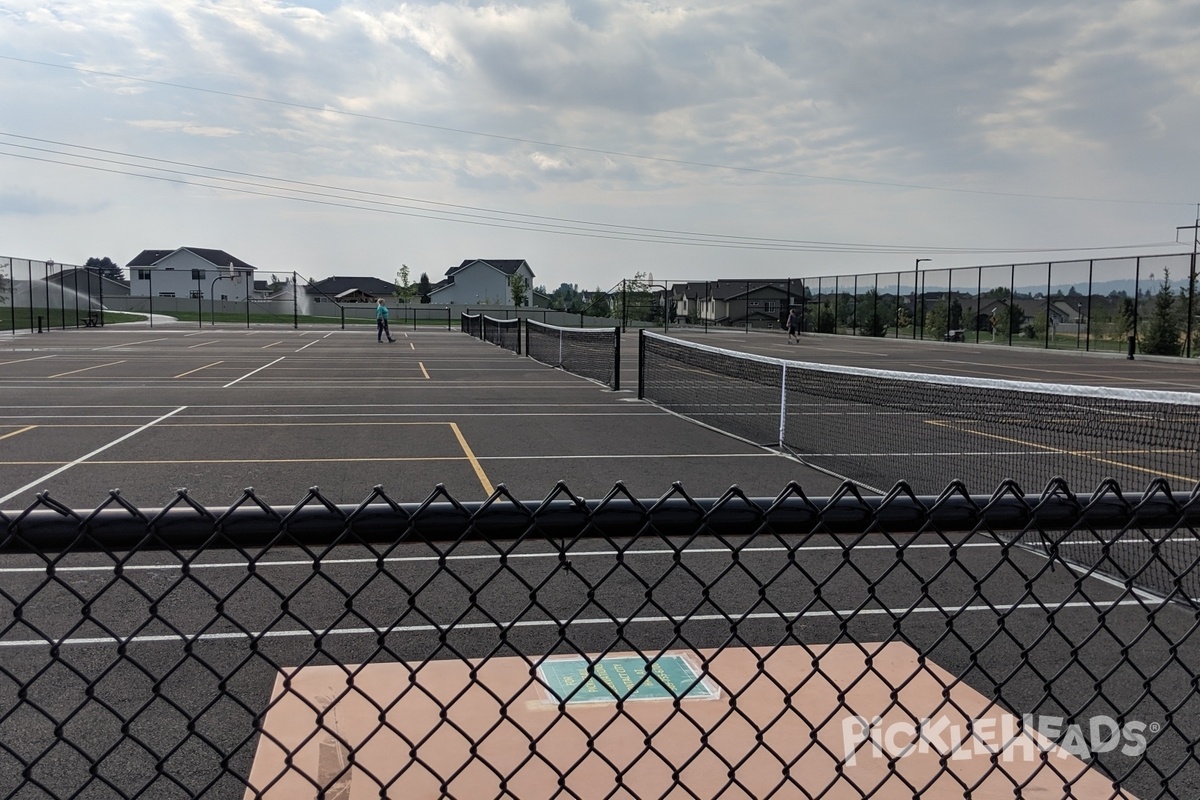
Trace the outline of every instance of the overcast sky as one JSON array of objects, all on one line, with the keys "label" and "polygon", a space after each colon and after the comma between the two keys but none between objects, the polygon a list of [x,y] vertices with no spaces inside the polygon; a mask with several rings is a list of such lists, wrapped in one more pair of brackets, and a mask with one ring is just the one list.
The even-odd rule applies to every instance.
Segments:
[{"label": "overcast sky", "polygon": [[1191,250],[1190,232],[1175,246],[1176,226],[1192,224],[1200,197],[1200,4],[1195,0],[1004,2],[841,0],[835,2],[563,0],[517,3],[356,1],[0,0],[0,255],[75,263],[105,255],[124,265],[143,249],[221,248],[265,271],[393,277],[401,263],[436,280],[465,258],[525,258],[542,284],[606,288],[640,270],[662,280],[825,275],[911,268],[919,256],[939,267]]}]

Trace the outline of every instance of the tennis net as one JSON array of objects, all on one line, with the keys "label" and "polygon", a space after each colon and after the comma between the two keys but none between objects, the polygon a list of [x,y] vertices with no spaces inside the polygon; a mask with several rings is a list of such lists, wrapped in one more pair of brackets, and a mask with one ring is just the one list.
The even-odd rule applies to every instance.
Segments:
[{"label": "tennis net", "polygon": [[470,314],[463,312],[461,315],[461,329],[463,333],[466,333],[476,338],[482,338],[482,314]]},{"label": "tennis net", "polygon": [[567,328],[545,324],[526,319],[526,355],[540,362],[601,383],[615,390],[620,390],[620,328]]},{"label": "tennis net", "polygon": [[484,315],[482,319],[482,339],[519,355],[522,351],[521,322],[520,318],[504,319],[495,318]]},{"label": "tennis net", "polygon": [[899,372],[790,361],[735,352],[643,331],[640,342],[639,396],[679,414],[762,445],[782,448],[816,468],[881,494],[903,479],[919,494],[936,494],[957,479],[971,486],[992,485],[1011,479],[1025,492],[1037,492],[1058,476],[1079,487],[1093,487],[1110,477],[1126,488],[1142,487],[1156,477],[1189,489],[1200,481],[1200,394],[1037,383]]}]

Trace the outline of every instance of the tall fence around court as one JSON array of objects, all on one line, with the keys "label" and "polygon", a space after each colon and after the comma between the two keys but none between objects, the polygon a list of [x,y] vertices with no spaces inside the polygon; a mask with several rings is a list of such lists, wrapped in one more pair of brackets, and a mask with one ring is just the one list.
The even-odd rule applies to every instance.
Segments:
[{"label": "tall fence around court", "polygon": [[459,502],[440,489],[420,503],[400,503],[377,490],[357,506],[339,506],[314,491],[292,507],[272,507],[249,491],[232,508],[206,509],[183,493],[166,509],[139,509],[116,492],[97,509],[74,511],[41,496],[30,508],[1,513],[0,792],[2,796],[251,798],[653,796],[851,797],[998,796],[1193,798],[1200,781],[1200,616],[1196,558],[1164,559],[1167,540],[1196,552],[1200,504],[1157,481],[1141,496],[1126,496],[1111,482],[1084,496],[1059,482],[1034,499],[1002,484],[988,497],[951,484],[939,497],[915,497],[901,485],[885,497],[861,497],[850,484],[830,498],[808,498],[793,484],[775,498],[690,498],[678,487],[658,499],[634,500],[619,485],[601,500],[584,501],[560,483],[542,501],[521,501],[498,489],[486,502]]},{"label": "tall fence around court", "polygon": [[1167,284],[1174,298],[1169,307],[1170,322],[1177,328],[1178,355],[1194,356],[1200,346],[1200,311],[1194,253],[938,269],[930,259],[917,259],[914,268],[848,275],[707,281],[667,280],[652,287],[633,282],[622,282],[631,317],[651,323],[707,328],[780,329],[790,307],[796,308],[801,330],[817,333],[964,342],[982,344],[1127,353],[1131,336],[1138,351],[1162,349],[1161,341],[1149,348],[1147,338],[1155,324],[1157,297]]}]

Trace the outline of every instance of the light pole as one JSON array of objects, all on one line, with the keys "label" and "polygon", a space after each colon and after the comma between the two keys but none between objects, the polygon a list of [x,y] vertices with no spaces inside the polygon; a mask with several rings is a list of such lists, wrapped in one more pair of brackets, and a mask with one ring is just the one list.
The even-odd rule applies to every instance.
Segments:
[{"label": "light pole", "polygon": [[928,262],[933,259],[927,258],[916,258],[914,266],[914,282],[913,305],[912,338],[916,340],[917,322],[917,304],[919,277],[919,264],[922,262]]}]

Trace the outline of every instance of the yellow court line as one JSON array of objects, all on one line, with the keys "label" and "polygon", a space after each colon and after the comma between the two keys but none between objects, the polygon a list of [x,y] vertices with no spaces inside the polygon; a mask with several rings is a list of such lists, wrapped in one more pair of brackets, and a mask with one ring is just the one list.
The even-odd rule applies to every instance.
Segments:
[{"label": "yellow court line", "polygon": [[0,436],[0,440],[6,439],[23,433],[32,430],[39,426],[35,425],[30,425],[23,428]]},{"label": "yellow court line", "polygon": [[428,380],[430,377],[423,363],[424,362],[418,362],[420,368],[424,378]]},{"label": "yellow court line", "polygon": [[449,424],[466,456],[481,483],[485,493],[490,496],[493,490],[491,483],[482,467],[456,423],[450,422]]},{"label": "yellow court line", "polygon": [[174,378],[181,378],[195,373],[207,368],[218,365],[225,362],[221,361],[218,361],[189,371],[178,375],[174,376]]},{"label": "yellow court line", "polygon": [[1110,459],[1102,458],[1093,455],[1092,451],[1078,450],[1067,450],[1011,437],[977,431],[966,427],[936,420],[926,420],[928,424],[949,428],[979,436],[1022,445],[1064,455],[1074,456],[1092,460],[1096,462],[1156,476],[1160,476],[1183,481],[1192,484],[1197,483],[1197,478],[1160,472],[1160,471]]},{"label": "yellow court line", "polygon": [[120,361],[107,363],[70,371],[48,376],[50,378],[54,378],[61,377],[104,367],[115,365],[126,362],[122,360]]},{"label": "yellow court line", "polygon": [[20,363],[29,361],[46,359],[55,357],[53,354],[51,355],[47,355],[36,357],[26,358],[3,362],[0,362],[0,366],[9,364]]}]

